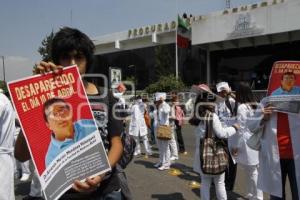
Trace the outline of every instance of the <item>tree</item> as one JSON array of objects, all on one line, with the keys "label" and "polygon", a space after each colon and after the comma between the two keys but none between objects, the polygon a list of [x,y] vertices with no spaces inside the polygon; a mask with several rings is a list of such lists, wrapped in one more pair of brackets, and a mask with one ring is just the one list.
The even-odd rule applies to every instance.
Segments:
[{"label": "tree", "polygon": [[149,85],[145,90],[146,90],[146,92],[151,94],[159,91],[160,92],[177,92],[182,91],[185,87],[184,83],[179,78],[178,81],[174,75],[169,75],[167,76],[161,76],[159,80],[158,81],[154,83]]},{"label": "tree", "polygon": [[[54,37],[54,33],[52,29],[52,32],[48,35],[42,40],[41,45],[38,49],[39,54],[42,56],[42,60],[47,62],[51,61],[51,51],[52,41]],[[37,72],[36,71],[36,65],[34,65],[33,68],[33,73]]]},{"label": "tree", "polygon": [[38,48],[38,51],[42,57],[42,60],[45,61],[51,61],[51,46],[54,35],[53,29],[52,32],[42,40],[41,45],[43,45]]},{"label": "tree", "polygon": [[166,76],[174,74],[174,68],[173,64],[174,56],[172,57],[170,50],[167,45],[162,45],[155,47],[155,72],[157,75],[158,79],[163,76]]},{"label": "tree", "polygon": [[4,93],[7,93],[8,91],[7,84],[2,80],[0,80],[0,89],[2,89]]}]

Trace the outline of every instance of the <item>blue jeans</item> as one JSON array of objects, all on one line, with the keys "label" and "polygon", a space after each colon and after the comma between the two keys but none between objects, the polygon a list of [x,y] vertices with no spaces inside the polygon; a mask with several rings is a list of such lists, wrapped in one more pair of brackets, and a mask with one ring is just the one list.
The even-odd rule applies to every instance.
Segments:
[{"label": "blue jeans", "polygon": [[294,160],[292,159],[280,159],[281,170],[282,182],[281,187],[282,185],[282,198],[271,195],[270,196],[270,200],[285,200],[285,189],[286,177],[288,176],[290,184],[290,187],[292,195],[292,199],[295,200],[299,200],[298,194],[297,183],[295,168]]},{"label": "blue jeans", "polygon": [[117,191],[114,191],[110,193],[105,195],[105,196],[100,198],[99,200],[122,200],[121,190]]}]

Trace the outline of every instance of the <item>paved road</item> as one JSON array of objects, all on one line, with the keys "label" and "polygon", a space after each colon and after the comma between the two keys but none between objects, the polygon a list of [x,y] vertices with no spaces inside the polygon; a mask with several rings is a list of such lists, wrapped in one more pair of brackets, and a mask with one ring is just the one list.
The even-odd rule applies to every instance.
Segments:
[{"label": "paved road", "polygon": [[[194,128],[186,124],[183,129],[183,135],[188,153],[187,155],[180,155],[180,159],[171,167],[179,170],[183,173],[178,176],[174,176],[169,173],[171,171],[159,171],[152,165],[158,161],[158,153],[154,145],[154,155],[147,159],[143,156],[135,158],[127,168],[126,171],[128,177],[128,181],[135,200],[189,200],[200,199],[200,193],[199,189],[194,189],[190,187],[191,181],[195,181],[200,182],[200,179],[198,175],[192,171],[192,166],[195,146],[194,135]],[[228,200],[242,199],[245,194],[245,184],[243,172],[238,167],[237,177],[235,187],[233,192],[228,193]],[[16,184],[16,199],[19,200],[29,192],[29,182],[22,183],[18,182]],[[287,183],[287,199],[291,199],[289,187]],[[265,195],[265,199],[269,199],[267,195]],[[214,193],[213,189],[211,193]]]}]

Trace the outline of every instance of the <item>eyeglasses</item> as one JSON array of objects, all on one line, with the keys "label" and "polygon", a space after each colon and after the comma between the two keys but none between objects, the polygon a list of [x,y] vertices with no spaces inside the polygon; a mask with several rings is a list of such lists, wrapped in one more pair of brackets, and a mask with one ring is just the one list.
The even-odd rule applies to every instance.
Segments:
[{"label": "eyeglasses", "polygon": [[65,118],[69,116],[70,112],[70,107],[66,105],[67,106],[54,106],[52,110],[47,113],[46,112],[47,117],[54,118]]},{"label": "eyeglasses", "polygon": [[283,80],[295,80],[295,77],[293,76],[285,76],[284,75]]}]

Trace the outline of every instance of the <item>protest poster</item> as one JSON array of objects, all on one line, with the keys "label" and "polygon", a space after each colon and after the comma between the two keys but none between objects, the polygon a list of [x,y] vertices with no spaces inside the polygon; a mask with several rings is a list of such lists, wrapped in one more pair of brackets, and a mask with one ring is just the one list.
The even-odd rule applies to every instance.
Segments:
[{"label": "protest poster", "polygon": [[263,105],[268,103],[271,104],[275,107],[275,111],[279,112],[290,113],[300,113],[300,61],[278,61],[273,64],[268,87],[268,92],[267,90],[268,97],[262,100]]},{"label": "protest poster", "polygon": [[85,178],[101,174],[111,170],[105,150],[97,127],[92,112],[77,66],[65,67],[58,75],[51,72],[44,75],[36,75],[26,78],[8,83],[9,90],[15,109],[17,112],[23,132],[27,142],[32,159],[38,173],[44,195],[47,200],[56,200],[70,188],[75,180],[84,180]]}]

